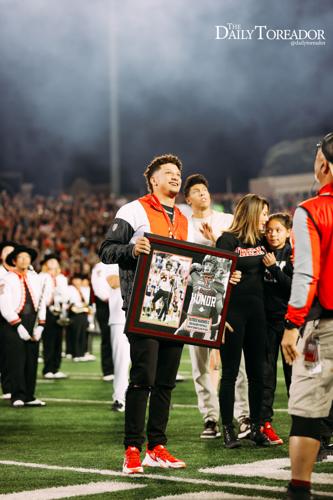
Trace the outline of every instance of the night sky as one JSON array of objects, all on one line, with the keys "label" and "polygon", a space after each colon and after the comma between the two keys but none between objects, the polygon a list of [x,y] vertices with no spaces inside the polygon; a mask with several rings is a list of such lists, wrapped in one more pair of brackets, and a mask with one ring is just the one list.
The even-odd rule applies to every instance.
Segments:
[{"label": "night sky", "polygon": [[[208,177],[213,191],[225,191],[228,176],[235,191],[246,191],[248,179],[262,171],[268,149],[281,141],[322,135],[333,129],[332,114],[333,9],[331,1],[294,0],[108,0],[0,0],[0,173],[6,170],[22,172],[24,181],[34,183],[37,192],[52,193],[69,186],[76,177],[81,176],[94,183],[104,183],[110,181],[112,89],[118,97],[119,139],[121,170],[121,190],[125,193],[142,193],[145,188],[142,172],[153,156],[169,152],[179,155],[184,164],[185,175],[199,171]],[[237,24],[246,29],[261,24],[273,29],[320,29],[325,31],[325,46],[293,46],[285,40],[216,40],[216,25]]]}]

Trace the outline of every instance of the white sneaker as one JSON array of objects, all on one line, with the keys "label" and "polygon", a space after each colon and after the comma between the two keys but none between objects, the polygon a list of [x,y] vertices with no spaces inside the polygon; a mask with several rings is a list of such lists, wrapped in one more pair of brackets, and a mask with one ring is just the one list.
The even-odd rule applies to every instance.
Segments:
[{"label": "white sneaker", "polygon": [[55,377],[53,373],[52,372],[48,372],[42,376],[44,377],[42,378],[47,379],[54,379]]},{"label": "white sneaker", "polygon": [[73,357],[73,361],[75,362],[79,362],[83,360],[83,358],[79,357]]},{"label": "white sneaker", "polygon": [[25,403],[21,400],[15,400],[12,404],[13,407],[16,408],[21,408],[25,406]]},{"label": "white sneaker", "polygon": [[54,379],[67,379],[68,377],[69,376],[60,371],[59,371],[53,374],[53,376]]},{"label": "white sneaker", "polygon": [[5,400],[10,400],[11,398],[11,393],[5,393],[2,395],[2,399]]},{"label": "white sneaker", "polygon": [[38,399],[35,399],[31,401],[25,403],[26,406],[37,407],[47,406],[45,405],[47,404],[43,401]]},{"label": "white sneaker", "polygon": [[105,381],[109,382],[114,380],[114,375],[112,374],[108,375],[103,376],[103,381]]},{"label": "white sneaker", "polygon": [[65,355],[66,359],[72,359],[73,355],[72,357],[72,354],[67,354]]},{"label": "white sneaker", "polygon": [[87,361],[94,361],[96,360],[96,356],[93,355],[87,352],[83,357],[82,360]]}]

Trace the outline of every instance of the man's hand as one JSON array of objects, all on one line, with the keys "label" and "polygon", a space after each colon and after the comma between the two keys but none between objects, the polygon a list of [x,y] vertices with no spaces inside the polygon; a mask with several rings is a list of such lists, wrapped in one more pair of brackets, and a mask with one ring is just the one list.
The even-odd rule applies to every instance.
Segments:
[{"label": "man's hand", "polygon": [[288,365],[292,365],[292,364],[300,354],[296,347],[297,339],[298,341],[299,332],[297,328],[291,329],[285,329],[281,344],[282,348],[283,354]]},{"label": "man's hand", "polygon": [[226,331],[228,331],[232,333],[234,331],[230,324],[227,322],[225,322],[222,338],[222,342],[220,343],[224,344],[225,342],[225,335]]},{"label": "man's hand", "polygon": [[151,248],[149,240],[145,237],[139,237],[136,242],[133,249],[133,255],[136,257],[143,253],[145,254],[149,254],[151,250]]},{"label": "man's hand", "polygon": [[268,267],[272,266],[276,264],[276,259],[274,253],[266,253],[264,257],[263,258],[263,262],[266,267]]},{"label": "man's hand", "polygon": [[199,229],[204,238],[211,241],[215,246],[216,240],[216,239],[214,235],[213,234],[212,228],[208,223],[204,222]]},{"label": "man's hand", "polygon": [[44,327],[40,325],[38,325],[33,331],[33,340],[35,340],[37,342],[41,339],[42,333],[44,329]]},{"label": "man's hand", "polygon": [[237,270],[233,272],[230,278],[230,282],[232,285],[236,285],[240,282],[242,275],[241,271]]},{"label": "man's hand", "polygon": [[21,324],[17,327],[17,332],[20,338],[25,341],[31,340],[31,338],[28,332],[25,327]]}]

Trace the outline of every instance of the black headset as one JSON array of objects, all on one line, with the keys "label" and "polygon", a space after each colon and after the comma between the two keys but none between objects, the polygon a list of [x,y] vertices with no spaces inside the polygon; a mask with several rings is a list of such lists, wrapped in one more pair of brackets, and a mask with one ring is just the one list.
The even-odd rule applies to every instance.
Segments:
[{"label": "black headset", "polygon": [[326,135],[317,146],[320,147],[325,157],[328,162],[333,163],[333,150],[332,146],[329,150],[328,145],[333,142],[333,133],[331,132]]}]

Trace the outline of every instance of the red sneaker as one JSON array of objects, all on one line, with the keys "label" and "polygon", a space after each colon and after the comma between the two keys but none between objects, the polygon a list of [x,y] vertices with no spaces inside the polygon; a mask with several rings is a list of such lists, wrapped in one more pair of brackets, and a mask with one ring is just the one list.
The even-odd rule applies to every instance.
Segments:
[{"label": "red sneaker", "polygon": [[283,440],[278,436],[276,432],[272,426],[270,422],[266,421],[268,422],[265,422],[263,427],[262,430],[263,434],[268,438],[272,446],[273,445],[281,445],[283,444]]},{"label": "red sneaker", "polygon": [[147,448],[145,457],[142,463],[143,466],[159,467],[164,468],[185,468],[186,466],[185,462],[181,461],[170,454],[166,448],[162,445],[157,445],[151,451]]},{"label": "red sneaker", "polygon": [[133,446],[129,446],[126,450],[124,459],[123,468],[123,473],[128,474],[143,473],[143,468],[141,464],[140,454],[140,450],[137,448]]}]

